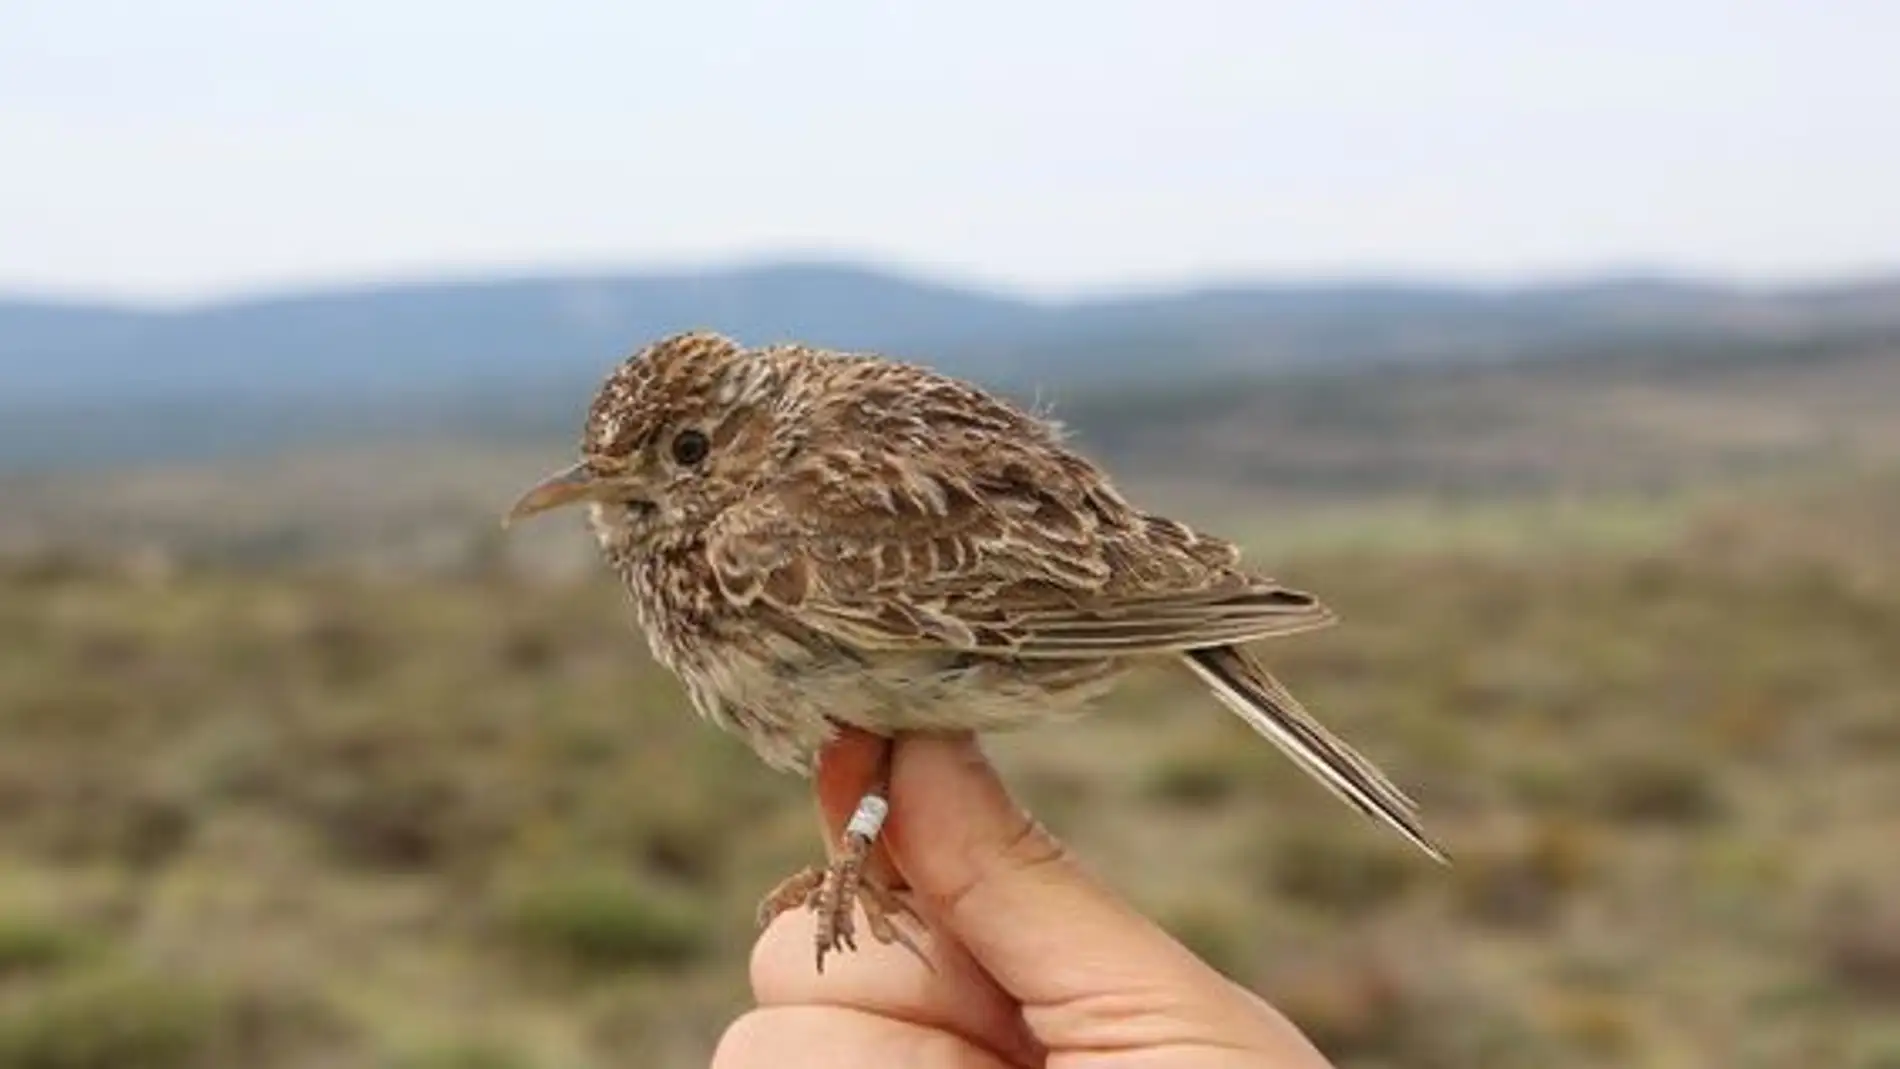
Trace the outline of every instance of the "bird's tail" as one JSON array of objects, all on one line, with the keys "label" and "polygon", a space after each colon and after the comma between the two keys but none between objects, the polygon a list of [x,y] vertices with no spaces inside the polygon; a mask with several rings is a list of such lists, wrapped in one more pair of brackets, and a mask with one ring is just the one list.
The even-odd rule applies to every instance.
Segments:
[{"label": "bird's tail", "polygon": [[1320,725],[1276,679],[1235,646],[1216,646],[1186,651],[1183,656],[1189,666],[1229,708],[1335,794],[1361,812],[1390,826],[1419,849],[1440,862],[1448,862],[1447,854],[1427,835],[1417,818],[1415,804],[1374,765]]}]

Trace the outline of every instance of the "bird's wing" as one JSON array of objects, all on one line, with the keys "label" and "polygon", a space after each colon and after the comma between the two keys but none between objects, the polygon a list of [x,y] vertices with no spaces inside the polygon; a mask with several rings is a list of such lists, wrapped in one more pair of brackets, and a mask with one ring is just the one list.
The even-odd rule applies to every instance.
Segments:
[{"label": "bird's wing", "polygon": [[[764,603],[800,624],[865,649],[950,648],[1044,658],[1076,658],[1183,650],[1234,643],[1326,625],[1333,615],[1312,596],[1238,569],[1233,546],[1131,507],[1091,464],[1061,446],[1039,420],[992,435],[971,435],[956,421],[923,419],[903,429],[884,428],[876,450],[822,449],[723,515],[708,534],[707,554],[723,596],[739,604]],[[957,399],[960,415],[979,400]],[[1031,420],[997,403],[1004,416]]]}]

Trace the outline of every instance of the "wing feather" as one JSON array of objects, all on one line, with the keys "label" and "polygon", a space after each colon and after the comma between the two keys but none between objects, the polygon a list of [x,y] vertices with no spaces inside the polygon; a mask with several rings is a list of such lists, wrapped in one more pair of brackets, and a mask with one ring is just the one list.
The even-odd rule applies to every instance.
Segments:
[{"label": "wing feather", "polygon": [[1441,862],[1449,861],[1445,852],[1427,833],[1417,818],[1415,803],[1366,758],[1318,723],[1272,675],[1241,651],[1233,648],[1210,648],[1190,652],[1183,659],[1225,705],[1335,795],[1364,814],[1389,826],[1427,855]]},{"label": "wing feather", "polygon": [[[964,384],[877,362],[841,362],[819,370],[844,379],[810,395],[834,400],[803,414],[801,426],[812,444],[711,526],[706,551],[724,595],[745,605],[761,599],[802,624],[864,648],[944,648],[1051,659],[1171,652],[1241,642],[1325,626],[1333,615],[1310,596],[1239,568],[1235,547],[1129,505],[1096,467],[1064,445],[1053,425]],[[875,450],[823,448],[818,442],[876,440]]]}]

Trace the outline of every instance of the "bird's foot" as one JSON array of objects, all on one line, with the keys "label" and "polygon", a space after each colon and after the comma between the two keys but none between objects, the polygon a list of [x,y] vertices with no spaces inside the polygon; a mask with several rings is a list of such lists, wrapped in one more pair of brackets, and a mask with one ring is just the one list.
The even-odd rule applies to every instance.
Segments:
[{"label": "bird's foot", "polygon": [[827,954],[856,949],[856,910],[862,909],[869,932],[879,943],[902,945],[929,966],[930,961],[905,923],[923,926],[922,920],[897,892],[865,870],[886,805],[880,795],[867,795],[847,828],[837,855],[826,868],[808,867],[782,881],[759,903],[758,918],[761,928],[770,924],[779,914],[802,906],[817,914],[814,938],[817,970],[822,974]]}]

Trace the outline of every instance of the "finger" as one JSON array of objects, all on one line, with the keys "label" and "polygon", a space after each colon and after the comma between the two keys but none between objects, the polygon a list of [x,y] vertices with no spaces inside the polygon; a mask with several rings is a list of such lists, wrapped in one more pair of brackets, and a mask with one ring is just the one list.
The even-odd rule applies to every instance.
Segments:
[{"label": "finger", "polygon": [[954,1034],[852,1008],[829,1006],[775,1006],[752,1011],[735,1022],[723,1036],[712,1060],[712,1069],[884,1069],[891,1065],[917,1069],[1012,1069],[1009,1063]]},{"label": "finger", "polygon": [[887,843],[923,907],[1006,991],[1024,1004],[1025,1022],[1050,1050],[1193,1046],[1219,1048],[1238,1045],[1300,1065],[1325,1063],[1284,1019],[1240,994],[1231,983],[1086,873],[1060,845],[1015,804],[971,736],[907,736],[897,750]]},{"label": "finger", "polygon": [[822,976],[813,968],[811,951],[816,917],[803,910],[780,915],[755,944],[751,961],[751,981],[755,1000],[760,1007],[833,1006],[861,1011],[958,1035],[1018,1066],[1041,1066],[1044,1054],[1028,1032],[1015,1001],[1002,991],[953,940],[927,940],[925,946],[932,959],[929,967],[904,948],[861,939],[858,951],[832,956]]}]

